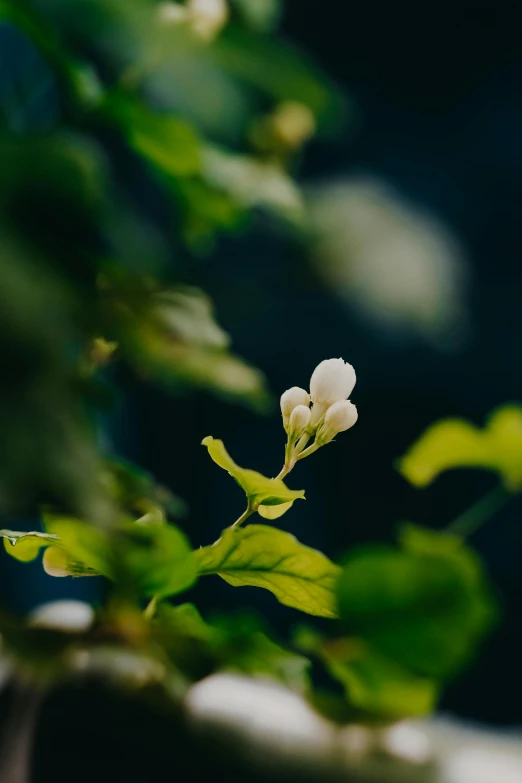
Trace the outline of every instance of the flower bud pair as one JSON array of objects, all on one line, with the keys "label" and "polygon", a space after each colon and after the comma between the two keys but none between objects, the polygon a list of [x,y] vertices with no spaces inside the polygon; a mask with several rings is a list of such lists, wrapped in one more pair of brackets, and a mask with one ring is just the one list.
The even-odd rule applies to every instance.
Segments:
[{"label": "flower bud pair", "polygon": [[[280,403],[283,420],[283,424],[286,432],[289,433],[290,429],[290,421],[293,411],[297,408],[306,408],[308,411],[308,419],[310,415],[309,407],[310,403],[310,395],[304,389],[297,387],[292,387],[283,393]],[[298,415],[302,421],[305,414],[302,412]],[[297,422],[294,419],[294,426]]]}]

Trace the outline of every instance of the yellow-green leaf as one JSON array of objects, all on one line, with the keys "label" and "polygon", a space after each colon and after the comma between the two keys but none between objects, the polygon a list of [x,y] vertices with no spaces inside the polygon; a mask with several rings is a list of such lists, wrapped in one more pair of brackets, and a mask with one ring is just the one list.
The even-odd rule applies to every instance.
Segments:
[{"label": "yellow-green leaf", "polygon": [[263,505],[259,505],[258,512],[260,516],[266,519],[273,520],[278,518],[285,514],[289,510],[293,504],[293,501],[289,501],[291,502],[280,504],[275,506]]},{"label": "yellow-green leaf", "polygon": [[73,576],[77,577],[82,576],[99,576],[99,572],[93,569],[81,562],[72,559],[66,549],[59,546],[50,546],[44,551],[43,562],[43,567],[46,573],[51,576],[58,577]]},{"label": "yellow-green leaf", "polygon": [[320,552],[302,544],[291,534],[263,525],[251,525],[245,528],[227,529],[219,540],[211,546],[202,548],[195,553],[202,574],[217,574],[233,586],[258,586],[269,590],[281,603],[312,615],[332,618],[337,616],[334,588],[341,569]]},{"label": "yellow-green leaf", "polygon": [[44,524],[49,532],[56,534],[61,545],[67,552],[70,564],[74,564],[76,575],[81,575],[81,571],[90,572],[94,571],[110,578],[114,578],[112,563],[110,539],[106,531],[89,524],[73,518],[57,515],[44,515]]},{"label": "yellow-green leaf", "polygon": [[32,531],[33,532],[19,532],[6,529],[0,530],[0,535],[4,540],[4,545],[6,552],[14,558],[22,562],[30,562],[36,559],[41,548],[50,544],[56,544],[58,540],[57,536],[50,534]]},{"label": "yellow-green leaf", "polygon": [[522,406],[509,405],[494,411],[483,429],[461,419],[448,419],[437,422],[429,427],[399,462],[399,470],[411,483],[419,487],[427,486],[442,472],[453,468],[470,467],[482,468],[495,471],[499,473],[507,489],[515,491],[522,487]]},{"label": "yellow-green leaf", "polygon": [[[270,479],[255,471],[239,467],[228,453],[222,441],[208,435],[201,443],[206,446],[213,461],[232,475],[245,492],[250,505],[259,510],[260,515],[273,520],[288,510],[296,499],[304,499],[305,495],[304,490],[290,490],[281,479]],[[274,513],[269,509],[274,506],[278,507],[279,513]],[[285,509],[280,509],[283,504]]]}]

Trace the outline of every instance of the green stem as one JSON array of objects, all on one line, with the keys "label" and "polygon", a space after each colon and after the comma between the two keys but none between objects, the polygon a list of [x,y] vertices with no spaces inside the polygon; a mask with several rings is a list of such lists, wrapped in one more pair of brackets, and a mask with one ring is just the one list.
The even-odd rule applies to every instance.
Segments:
[{"label": "green stem", "polygon": [[[301,457],[301,453],[311,437],[305,432],[300,438],[294,448],[295,441],[288,439],[285,451],[285,463],[279,474],[276,476],[276,480],[282,479],[291,472],[297,462]],[[308,454],[313,452],[307,450]]]},{"label": "green stem", "polygon": [[233,523],[231,527],[234,528],[238,527],[247,519],[253,514],[256,509],[249,504],[241,516]]},{"label": "green stem", "polygon": [[315,442],[313,444],[304,450],[296,457],[296,461],[298,461],[302,459],[307,457],[312,454],[320,448],[320,445]]},{"label": "green stem", "polygon": [[464,538],[470,536],[475,532],[486,522],[509,500],[512,495],[508,492],[502,486],[498,486],[483,497],[476,503],[459,516],[446,528],[446,531]]}]

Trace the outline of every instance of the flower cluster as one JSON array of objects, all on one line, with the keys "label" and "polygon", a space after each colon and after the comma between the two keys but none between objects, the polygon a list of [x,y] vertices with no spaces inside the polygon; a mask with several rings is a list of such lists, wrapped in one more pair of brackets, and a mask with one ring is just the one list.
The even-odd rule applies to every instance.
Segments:
[{"label": "flower cluster", "polygon": [[[349,429],[356,423],[358,416],[356,406],[348,400],[356,382],[356,375],[352,366],[340,358],[324,360],[315,368],[310,381],[310,393],[300,387],[293,387],[284,392],[281,398],[281,410],[283,418],[283,424],[288,436],[285,464],[285,474],[291,470],[296,461],[312,453],[332,440],[338,433]],[[315,435],[314,443],[306,449],[307,442]]]}]

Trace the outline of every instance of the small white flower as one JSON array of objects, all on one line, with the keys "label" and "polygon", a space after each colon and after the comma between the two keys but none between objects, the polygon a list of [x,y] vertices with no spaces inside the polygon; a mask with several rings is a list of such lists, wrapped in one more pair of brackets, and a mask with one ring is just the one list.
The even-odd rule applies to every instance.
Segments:
[{"label": "small white flower", "polygon": [[310,422],[311,414],[309,407],[302,405],[298,405],[293,410],[290,416],[288,430],[291,437],[299,438]]},{"label": "small white flower", "polygon": [[340,400],[347,400],[351,393],[356,383],[356,375],[352,366],[344,361],[341,357],[337,359],[331,359],[322,361],[315,369],[311,377],[310,386],[311,399],[314,404],[325,405],[329,406]]},{"label": "small white flower", "polygon": [[350,429],[356,422],[358,418],[358,414],[356,406],[348,400],[341,400],[332,404],[328,409],[325,414],[316,436],[316,441],[322,445],[329,442],[340,432]]},{"label": "small white flower", "polygon": [[303,406],[308,408],[310,403],[310,395],[304,389],[297,387],[292,387],[283,393],[280,403],[284,426],[286,431],[288,431],[289,421],[293,410],[298,406]]}]

